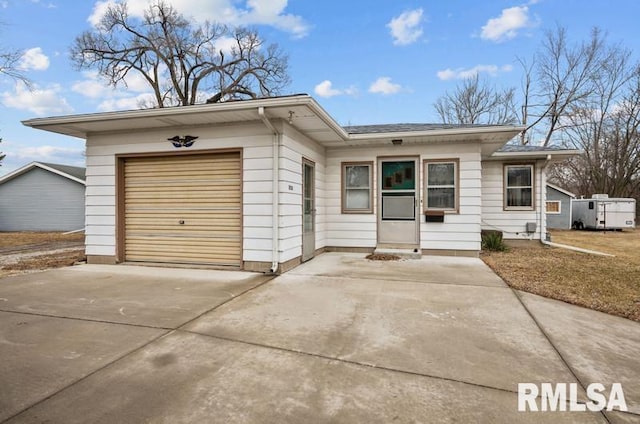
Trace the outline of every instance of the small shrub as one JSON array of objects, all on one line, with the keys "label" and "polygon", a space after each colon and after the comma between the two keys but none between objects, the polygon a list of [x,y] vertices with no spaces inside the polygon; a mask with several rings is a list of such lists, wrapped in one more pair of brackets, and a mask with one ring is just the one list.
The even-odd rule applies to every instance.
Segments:
[{"label": "small shrub", "polygon": [[497,251],[502,252],[507,250],[507,247],[504,243],[502,237],[502,233],[498,231],[483,231],[481,238],[482,249],[492,251]]}]

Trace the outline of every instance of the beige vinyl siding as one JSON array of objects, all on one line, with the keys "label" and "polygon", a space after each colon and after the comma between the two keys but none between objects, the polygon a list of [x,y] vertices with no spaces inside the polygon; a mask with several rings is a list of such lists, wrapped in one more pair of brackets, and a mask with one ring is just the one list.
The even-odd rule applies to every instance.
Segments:
[{"label": "beige vinyl siding", "polygon": [[[540,224],[540,206],[544,207],[545,201],[544,189],[546,182],[542,182],[542,198],[540,198],[541,179],[545,180],[541,172],[542,162],[526,162],[530,163],[535,163],[534,184],[534,210],[504,210],[504,161],[482,161],[482,228],[502,231],[504,239],[538,239],[541,231],[546,231]],[[537,226],[535,233],[526,233],[526,222],[535,222]],[[544,218],[542,224],[546,227]],[[521,160],[518,164],[525,163]]]},{"label": "beige vinyl siding", "polygon": [[241,158],[239,152],[210,154],[130,158],[124,159],[124,223],[125,227],[124,260],[131,261],[174,263],[197,263],[240,266],[241,258]]}]

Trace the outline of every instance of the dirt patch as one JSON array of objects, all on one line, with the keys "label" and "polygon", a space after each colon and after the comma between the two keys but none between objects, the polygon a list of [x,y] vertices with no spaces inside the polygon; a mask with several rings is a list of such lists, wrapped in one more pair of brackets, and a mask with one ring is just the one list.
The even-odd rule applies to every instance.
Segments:
[{"label": "dirt patch", "polygon": [[69,234],[55,233],[46,233],[18,232],[13,233],[3,232],[0,236],[0,278],[21,273],[36,271],[73,265],[75,262],[85,261],[84,244],[84,233]]},{"label": "dirt patch", "polygon": [[481,258],[513,288],[635,320],[640,322],[640,248],[640,231],[610,232],[554,231],[551,238],[555,242],[617,255],[613,257],[607,257],[585,254],[564,249],[547,247],[536,243],[526,246],[511,247],[508,252],[482,252]]}]

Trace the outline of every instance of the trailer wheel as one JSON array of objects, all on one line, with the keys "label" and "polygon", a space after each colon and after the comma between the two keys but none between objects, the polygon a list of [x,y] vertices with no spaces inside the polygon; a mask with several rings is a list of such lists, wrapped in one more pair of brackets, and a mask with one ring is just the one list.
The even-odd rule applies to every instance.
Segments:
[{"label": "trailer wheel", "polygon": [[578,221],[576,225],[576,228],[579,230],[583,230],[584,228],[584,226],[582,222],[580,221]]}]

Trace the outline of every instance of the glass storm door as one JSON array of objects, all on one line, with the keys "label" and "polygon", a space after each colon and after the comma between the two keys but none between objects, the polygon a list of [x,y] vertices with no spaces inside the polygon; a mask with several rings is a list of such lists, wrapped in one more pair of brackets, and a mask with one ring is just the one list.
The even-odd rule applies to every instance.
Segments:
[{"label": "glass storm door", "polygon": [[303,193],[303,205],[302,228],[302,261],[306,261],[313,258],[315,250],[315,183],[315,172],[314,163],[306,160],[303,160],[303,185],[302,189]]},{"label": "glass storm door", "polygon": [[416,158],[387,158],[379,159],[378,166],[378,245],[386,245],[391,247],[418,248],[418,232],[419,228],[418,199],[419,187],[417,174],[418,166]]}]

